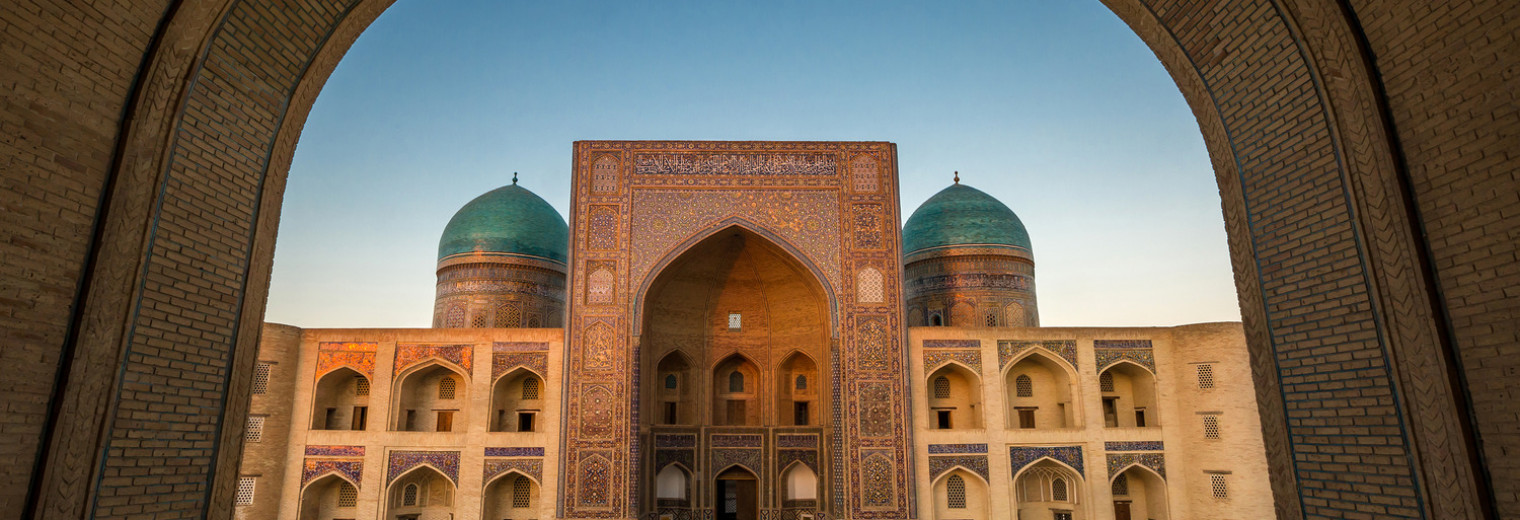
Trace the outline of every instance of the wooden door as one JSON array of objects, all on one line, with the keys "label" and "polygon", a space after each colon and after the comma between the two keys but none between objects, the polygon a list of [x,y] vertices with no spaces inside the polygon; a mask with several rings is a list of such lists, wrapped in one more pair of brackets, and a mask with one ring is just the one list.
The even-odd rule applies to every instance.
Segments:
[{"label": "wooden door", "polygon": [[1115,516],[1115,520],[1131,520],[1131,503],[1128,501],[1114,501]]}]

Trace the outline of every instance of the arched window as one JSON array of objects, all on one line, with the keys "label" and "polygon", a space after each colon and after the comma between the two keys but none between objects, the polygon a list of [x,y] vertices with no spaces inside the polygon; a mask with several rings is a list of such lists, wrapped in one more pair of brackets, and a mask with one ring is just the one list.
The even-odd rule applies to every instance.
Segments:
[{"label": "arched window", "polygon": [[656,497],[660,499],[685,499],[687,494],[687,474],[674,464],[667,466],[658,473],[656,477],[657,484],[656,489]]},{"label": "arched window", "polygon": [[1115,389],[1113,376],[1111,372],[1105,372],[1100,375],[1100,390],[1104,392],[1114,392]]},{"label": "arched window", "polygon": [[404,506],[416,506],[418,501],[418,494],[419,488],[417,484],[409,484],[403,489],[402,504]]},{"label": "arched window", "polygon": [[524,379],[522,383],[522,399],[526,400],[539,399],[539,380],[535,377],[529,376]]},{"label": "arched window", "polygon": [[953,475],[947,478],[947,493],[946,502],[949,508],[954,509],[966,509],[966,489],[964,480],[958,475]]},{"label": "arched window", "polygon": [[1015,379],[1016,393],[1016,397],[1032,397],[1033,393],[1031,378],[1027,375],[1020,375]]},{"label": "arched window", "polygon": [[943,326],[943,321],[941,315],[937,314],[933,314],[930,318],[930,326]]},{"label": "arched window", "polygon": [[943,376],[939,376],[933,381],[933,385],[935,398],[942,399],[950,398],[950,383],[947,377]]},{"label": "arched window", "polygon": [[798,390],[807,390],[807,379],[805,375],[797,375],[795,383],[795,388]]},{"label": "arched window", "polygon": [[743,392],[745,388],[744,376],[742,372],[736,370],[729,375],[729,392]]},{"label": "arched window", "polygon": [[445,400],[450,400],[455,399],[456,389],[456,381],[451,377],[444,377],[439,382],[438,395],[438,399]]},{"label": "arched window", "polygon": [[1067,486],[1065,480],[1060,478],[1057,478],[1052,481],[1052,493],[1051,491],[1052,500],[1058,502],[1064,502],[1068,500]]},{"label": "arched window", "polygon": [[667,389],[674,390],[678,388],[678,380],[676,375],[672,374],[668,374],[664,380],[664,387]]},{"label": "arched window", "polygon": [[355,507],[357,499],[357,491],[355,487],[347,482],[339,482],[338,507],[343,508]]},{"label": "arched window", "polygon": [[527,477],[517,476],[513,484],[513,491],[512,508],[526,508],[530,507],[530,499],[531,483]]},{"label": "arched window", "polygon": [[368,379],[362,376],[355,376],[355,392],[357,396],[368,396],[370,393],[370,383]]}]

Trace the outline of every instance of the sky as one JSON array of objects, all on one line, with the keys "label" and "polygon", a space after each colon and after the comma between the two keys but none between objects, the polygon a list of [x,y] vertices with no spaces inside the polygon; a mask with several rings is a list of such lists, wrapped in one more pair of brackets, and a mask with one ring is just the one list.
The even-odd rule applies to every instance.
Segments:
[{"label": "sky", "polygon": [[897,143],[903,219],[960,172],[962,182],[999,198],[1017,213],[1031,234],[1042,326],[1157,326],[1240,320],[1218,191],[1196,120],[1160,62],[1127,26],[1097,0],[962,2],[629,2],[454,0],[400,0],[365,31],[338,65],[310,113],[294,156],[283,206],[266,320],[305,327],[429,327],[431,322],[438,238],[452,214],[474,197],[519,178],[521,183],[568,216],[571,148],[575,140],[865,140]]}]

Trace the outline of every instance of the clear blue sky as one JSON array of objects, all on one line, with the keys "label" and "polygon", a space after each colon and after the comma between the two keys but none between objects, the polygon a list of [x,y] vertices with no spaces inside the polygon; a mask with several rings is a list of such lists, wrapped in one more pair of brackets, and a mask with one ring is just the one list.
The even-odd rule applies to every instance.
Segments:
[{"label": "clear blue sky", "polygon": [[970,2],[562,2],[401,0],[366,31],[340,63],[312,110],[293,161],[283,213],[266,320],[308,327],[429,327],[437,240],[448,219],[462,204],[521,173],[521,183],[567,214],[572,141],[587,139],[798,140],[882,140],[897,143],[904,217],[961,171],[962,181],[996,196],[1019,214],[1032,236],[1042,324],[1049,326],[1167,325],[1239,319],[1217,188],[1197,125],[1177,88],[1148,48],[1097,0]]}]

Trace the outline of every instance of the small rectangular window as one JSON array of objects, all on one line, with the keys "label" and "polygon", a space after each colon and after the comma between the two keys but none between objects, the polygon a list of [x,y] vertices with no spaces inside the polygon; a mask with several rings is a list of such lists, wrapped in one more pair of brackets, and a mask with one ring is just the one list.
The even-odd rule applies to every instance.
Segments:
[{"label": "small rectangular window", "polygon": [[494,426],[492,431],[506,431],[507,427],[506,420],[506,411],[503,409],[496,410]]},{"label": "small rectangular window", "polygon": [[264,416],[249,416],[247,422],[245,433],[245,441],[250,442],[261,442],[262,436],[262,431],[266,417]]},{"label": "small rectangular window", "polygon": [[357,396],[368,396],[370,393],[370,384],[369,380],[361,376],[355,378],[355,392]]},{"label": "small rectangular window", "polygon": [[1118,426],[1116,399],[1114,398],[1103,398],[1103,410],[1105,422],[1105,426],[1112,428]]},{"label": "small rectangular window", "polygon": [[1210,476],[1212,493],[1214,498],[1219,499],[1227,499],[1229,496],[1226,475],[1220,474],[1211,474]]},{"label": "small rectangular window", "polygon": [[1145,409],[1141,408],[1134,409],[1135,419],[1135,426],[1141,428],[1146,427],[1146,416]]},{"label": "small rectangular window", "polygon": [[1214,387],[1215,383],[1211,364],[1198,364],[1196,367],[1198,384],[1198,388],[1203,389],[1210,389]]},{"label": "small rectangular window", "polygon": [[936,410],[937,424],[937,429],[952,429],[951,411],[947,410]]},{"label": "small rectangular window", "polygon": [[745,425],[747,421],[746,404],[745,400],[729,400],[727,403],[727,413],[728,425]]},{"label": "small rectangular window", "polygon": [[1212,439],[1220,439],[1220,434],[1219,417],[1216,415],[1204,415],[1202,418],[1205,438]]},{"label": "small rectangular window", "polygon": [[436,411],[437,415],[436,432],[452,432],[452,419],[455,411]]},{"label": "small rectangular window", "polygon": [[1019,428],[1024,429],[1036,429],[1036,420],[1035,413],[1036,409],[1032,408],[1021,408],[1017,410],[1019,424]]},{"label": "small rectangular window", "polygon": [[406,411],[403,431],[416,431],[416,410],[410,409]]},{"label": "small rectangular window", "polygon": [[252,393],[255,395],[261,395],[266,393],[272,368],[272,364],[264,361],[260,361],[255,364],[252,386]]},{"label": "small rectangular window", "polygon": [[324,430],[334,430],[338,429],[337,425],[336,408],[326,408],[325,411],[323,427]]},{"label": "small rectangular window", "polygon": [[807,402],[794,402],[794,425],[801,426],[805,426],[809,424],[809,407]]},{"label": "small rectangular window", "polygon": [[351,426],[351,430],[358,431],[362,431],[366,429],[367,425],[367,406],[355,406]]},{"label": "small rectangular window", "polygon": [[666,402],[664,405],[664,424],[677,424],[677,403],[673,402]]},{"label": "small rectangular window", "polygon": [[732,331],[736,331],[741,329],[741,323],[742,319],[740,313],[730,313],[728,317],[728,328]]},{"label": "small rectangular window", "polygon": [[255,488],[256,477],[239,477],[238,486],[235,496],[235,504],[239,506],[245,506],[253,504]]},{"label": "small rectangular window", "polygon": [[530,432],[534,431],[534,424],[535,414],[531,412],[518,412],[518,432]]}]

